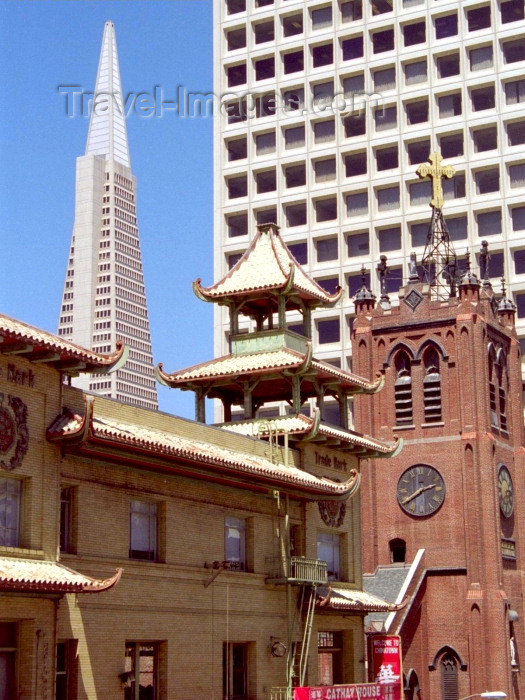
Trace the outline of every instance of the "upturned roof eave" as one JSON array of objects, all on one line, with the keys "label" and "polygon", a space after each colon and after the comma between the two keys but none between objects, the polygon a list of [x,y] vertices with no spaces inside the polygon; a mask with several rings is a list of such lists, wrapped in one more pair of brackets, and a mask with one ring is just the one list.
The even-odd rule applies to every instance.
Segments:
[{"label": "upturned roof eave", "polygon": [[129,348],[119,341],[115,351],[109,354],[100,354],[71,342],[64,340],[53,334],[7,316],[0,314],[0,354],[10,355],[15,354],[19,357],[24,357],[32,362],[48,364],[67,374],[77,374],[81,372],[102,373],[109,373],[121,368],[128,358]]},{"label": "upturned roof eave", "polygon": [[252,454],[236,453],[219,447],[211,446],[211,450],[217,449],[217,455],[200,452],[196,442],[187,439],[188,447],[184,449],[137,437],[131,425],[120,435],[116,429],[106,430],[99,427],[94,419],[91,407],[84,417],[74,416],[74,427],[59,427],[61,421],[57,418],[48,429],[47,439],[63,448],[64,452],[92,458],[97,458],[141,469],[148,469],[178,474],[260,492],[278,488],[298,498],[317,500],[329,497],[336,500],[346,499],[354,493],[358,476],[353,474],[347,482],[334,482],[297,469],[274,464],[263,458],[254,458]]}]

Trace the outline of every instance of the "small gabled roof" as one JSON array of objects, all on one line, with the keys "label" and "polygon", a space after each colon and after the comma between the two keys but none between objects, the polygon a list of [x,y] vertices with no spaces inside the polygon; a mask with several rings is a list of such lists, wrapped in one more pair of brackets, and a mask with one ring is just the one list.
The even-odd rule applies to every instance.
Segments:
[{"label": "small gabled roof", "polygon": [[52,422],[47,431],[47,440],[60,445],[64,451],[94,459],[172,474],[205,480],[258,492],[266,493],[268,489],[278,488],[296,497],[311,500],[327,499],[345,500],[355,492],[359,483],[359,474],[353,470],[346,482],[336,482],[295,467],[273,462],[250,452],[251,446],[247,445],[247,450],[241,452],[208,442],[195,440],[178,434],[106,416],[98,416],[94,414],[95,397],[86,396],[86,412],[82,416],[67,409]]},{"label": "small gabled roof", "polygon": [[335,587],[328,586],[316,588],[316,595],[315,606],[318,611],[354,611],[358,613],[377,612],[394,612],[403,609],[406,605],[406,600],[399,604],[390,603],[374,595],[361,590]]},{"label": "small gabled roof", "polygon": [[21,356],[35,363],[45,363],[72,376],[77,376],[80,372],[105,373],[118,369],[126,362],[129,352],[128,348],[119,342],[116,351],[111,354],[100,354],[60,338],[57,336],[4,315],[0,314],[0,354]]},{"label": "small gabled roof", "polygon": [[95,579],[68,568],[57,562],[27,559],[0,557],[0,591],[52,593],[97,592],[107,590],[118,582],[122,573],[122,569],[117,569],[114,575],[104,580]]},{"label": "small gabled roof", "polygon": [[362,457],[392,457],[398,454],[402,446],[402,440],[398,438],[391,442],[384,441],[366,436],[349,429],[323,423],[320,419],[320,413],[317,409],[312,417],[301,414],[274,417],[267,419],[254,419],[223,424],[219,427],[234,433],[261,438],[269,438],[270,434],[275,435],[287,434],[297,446],[308,442],[325,443],[340,451],[355,453]]},{"label": "small gabled roof", "polygon": [[225,303],[247,298],[274,296],[278,294],[299,298],[303,301],[320,305],[332,305],[340,299],[342,292],[341,287],[332,295],[328,293],[310,277],[303,270],[279,235],[279,227],[274,223],[258,225],[256,236],[242,257],[222,279],[209,287],[203,287],[199,278],[193,285],[195,294],[204,301]]}]

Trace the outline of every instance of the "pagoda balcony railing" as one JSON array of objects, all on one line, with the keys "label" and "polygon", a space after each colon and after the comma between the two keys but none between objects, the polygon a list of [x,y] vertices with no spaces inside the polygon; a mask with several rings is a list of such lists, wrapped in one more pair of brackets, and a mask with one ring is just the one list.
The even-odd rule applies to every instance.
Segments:
[{"label": "pagoda balcony railing", "polygon": [[293,688],[283,687],[270,687],[270,695],[269,700],[292,700],[293,696]]},{"label": "pagoda balcony railing", "polygon": [[326,584],[328,579],[328,567],[326,561],[299,556],[293,556],[288,559],[282,559],[276,558],[270,560],[272,570],[267,580],[268,582],[277,583],[282,583],[320,585]]}]

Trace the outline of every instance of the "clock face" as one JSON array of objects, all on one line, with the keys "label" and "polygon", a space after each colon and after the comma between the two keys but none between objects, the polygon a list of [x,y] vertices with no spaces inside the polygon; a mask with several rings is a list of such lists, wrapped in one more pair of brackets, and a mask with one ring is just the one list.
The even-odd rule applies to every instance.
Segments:
[{"label": "clock face", "polygon": [[503,465],[499,467],[498,478],[498,492],[500,508],[503,515],[508,519],[513,513],[514,502],[513,483],[508,469]]},{"label": "clock face", "polygon": [[445,485],[442,475],[433,467],[422,464],[417,464],[405,470],[399,479],[397,487],[397,499],[401,508],[410,515],[422,517],[435,513],[441,506],[445,497]]}]

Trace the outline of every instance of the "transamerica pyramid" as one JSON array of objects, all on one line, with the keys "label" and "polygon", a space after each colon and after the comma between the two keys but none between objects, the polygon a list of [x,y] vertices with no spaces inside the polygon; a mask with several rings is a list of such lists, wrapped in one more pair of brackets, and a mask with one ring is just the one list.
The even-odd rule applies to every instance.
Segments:
[{"label": "transamerica pyramid", "polygon": [[58,331],[61,337],[101,353],[111,353],[119,340],[129,347],[129,358],[123,368],[109,375],[78,377],[74,383],[83,389],[147,408],[158,408],[156,385],[153,373],[153,360],[136,214],[136,180],[131,171],[114,23],[108,20],[105,25],[92,107],[85,155],[77,158],[76,177],[75,219],[65,281]]}]

